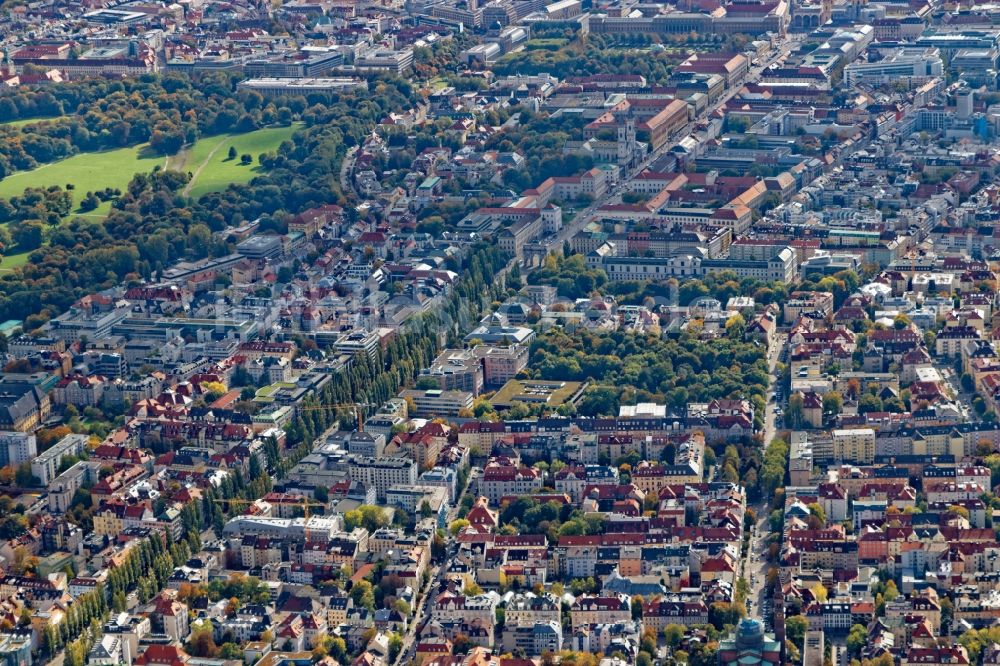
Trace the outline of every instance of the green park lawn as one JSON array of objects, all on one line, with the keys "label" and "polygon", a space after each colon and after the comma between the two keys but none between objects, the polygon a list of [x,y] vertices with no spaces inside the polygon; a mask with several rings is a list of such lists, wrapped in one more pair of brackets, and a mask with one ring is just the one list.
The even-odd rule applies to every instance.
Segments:
[{"label": "green park lawn", "polygon": [[5,255],[0,260],[0,275],[9,272],[26,264],[29,256],[31,252],[22,252],[17,254]]},{"label": "green park lawn", "polygon": [[563,38],[539,38],[528,40],[525,44],[525,49],[528,51],[543,49],[553,51],[557,50],[567,45],[570,40]]},{"label": "green park lawn", "polygon": [[[80,154],[27,171],[14,173],[0,181],[0,198],[9,198],[22,194],[25,188],[74,185],[73,196],[74,208],[69,217],[82,216],[104,218],[110,210],[111,202],[103,202],[94,210],[85,213],[78,208],[87,191],[96,191],[108,188],[124,190],[136,172],[150,172],[157,166],[193,173],[193,179],[185,189],[185,194],[196,198],[210,192],[222,190],[231,183],[246,183],[261,171],[256,159],[260,153],[274,151],[299,128],[299,123],[288,127],[265,128],[242,134],[230,134],[204,138],[169,159],[153,154],[145,144],[127,148]],[[29,253],[16,253],[0,259],[0,274],[25,264]],[[254,158],[251,165],[242,165],[239,156],[248,153]],[[232,161],[228,159],[229,146],[235,147],[238,157]]]},{"label": "green park lawn", "polygon": [[[222,190],[231,183],[246,183],[262,171],[256,160],[259,154],[276,150],[283,141],[289,140],[299,128],[299,123],[286,127],[269,127],[242,134],[229,134],[201,139],[192,146],[168,160],[168,169],[191,172],[193,176],[185,191],[190,196],[196,198],[208,193]],[[240,156],[250,154],[254,161],[249,165],[242,164]],[[235,148],[237,156],[234,160],[228,158],[230,147]]]},{"label": "green park lawn", "polygon": [[1,122],[0,125],[14,127],[20,127],[37,123],[49,120],[54,120],[63,116],[50,116],[46,117],[37,117]]},{"label": "green park lawn", "polygon": [[[87,192],[112,188],[124,189],[135,173],[142,171],[151,171],[155,165],[164,166],[164,157],[152,155],[144,145],[106,151],[78,154],[60,161],[42,165],[33,170],[13,173],[0,181],[0,197],[9,198],[22,194],[27,187],[41,187],[74,185],[73,195],[74,205],[78,206]],[[109,204],[105,204],[89,214],[104,216],[107,212]],[[81,214],[80,210],[74,210],[74,214]]]},{"label": "green park lawn", "polygon": [[[135,173],[142,171],[151,171],[155,165],[164,166],[164,157],[152,155],[144,145],[107,151],[79,154],[57,162],[43,165],[33,170],[14,173],[0,181],[0,198],[9,198],[20,195],[28,187],[41,187],[74,185],[73,195],[74,209],[70,216],[106,216],[110,209],[111,202],[103,202],[94,210],[85,213],[79,209],[80,202],[88,192],[110,188],[124,189]],[[0,264],[0,274],[21,266],[27,262],[29,252],[22,252],[2,257]]]},{"label": "green park lawn", "polygon": [[436,76],[429,81],[427,85],[432,91],[437,91],[448,87],[447,82],[440,76]]},{"label": "green park lawn", "polygon": [[[135,173],[152,171],[155,166],[189,171],[195,175],[188,194],[196,196],[223,189],[230,183],[248,182],[259,170],[256,161],[258,154],[274,150],[297,130],[297,124],[289,127],[266,128],[243,134],[216,136],[199,139],[194,145],[169,159],[153,154],[145,144],[131,147],[99,152],[83,153],[27,171],[14,173],[0,181],[0,197],[9,198],[21,194],[25,188],[74,184],[74,203],[77,207],[88,191],[96,191],[108,188],[124,190]],[[229,146],[235,147],[239,155],[246,153],[253,155],[254,163],[250,166],[241,165],[239,159],[227,160]],[[87,215],[104,217],[107,213],[111,204],[105,203]],[[80,215],[78,208],[71,215]]]}]

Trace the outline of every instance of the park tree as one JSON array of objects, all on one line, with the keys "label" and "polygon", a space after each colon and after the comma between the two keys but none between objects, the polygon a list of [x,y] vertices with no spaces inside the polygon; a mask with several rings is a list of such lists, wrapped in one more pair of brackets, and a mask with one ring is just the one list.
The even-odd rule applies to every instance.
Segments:
[{"label": "park tree", "polygon": [[43,228],[41,223],[36,220],[30,220],[20,223],[15,226],[12,233],[12,238],[17,245],[18,250],[23,251],[30,251],[36,249],[41,246],[43,239]]}]

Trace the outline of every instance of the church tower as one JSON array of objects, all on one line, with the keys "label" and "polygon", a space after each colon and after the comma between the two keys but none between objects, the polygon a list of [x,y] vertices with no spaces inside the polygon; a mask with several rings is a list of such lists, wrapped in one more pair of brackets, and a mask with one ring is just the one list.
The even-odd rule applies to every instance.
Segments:
[{"label": "church tower", "polygon": [[785,611],[782,585],[779,576],[773,598],[773,631],[780,650],[782,663],[786,661],[785,646],[786,637],[785,620]]},{"label": "church tower", "polygon": [[631,166],[636,154],[636,132],[634,112],[626,100],[623,108],[613,112],[617,127],[617,149],[618,165],[627,167]]}]

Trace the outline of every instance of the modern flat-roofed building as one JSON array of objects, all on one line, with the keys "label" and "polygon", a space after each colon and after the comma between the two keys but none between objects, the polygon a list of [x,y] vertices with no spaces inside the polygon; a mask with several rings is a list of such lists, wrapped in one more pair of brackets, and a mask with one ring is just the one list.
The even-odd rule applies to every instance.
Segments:
[{"label": "modern flat-roofed building", "polygon": [[355,59],[354,67],[360,70],[388,71],[399,75],[411,69],[414,59],[412,48],[399,51],[385,50],[375,51]]},{"label": "modern flat-roofed building", "polygon": [[340,66],[344,63],[344,57],[341,52],[333,48],[323,48],[310,47],[294,53],[284,54],[271,58],[252,60],[246,63],[244,72],[253,77],[281,77],[300,78],[321,76]]},{"label": "modern flat-roofed building", "polygon": [[346,334],[337,339],[333,346],[336,351],[345,354],[352,354],[363,353],[373,360],[377,357],[380,342],[380,338],[377,332],[369,332],[360,330],[356,330]]},{"label": "modern flat-roofed building", "polygon": [[535,334],[532,329],[523,327],[505,326],[496,320],[492,320],[487,324],[481,325],[465,336],[464,341],[468,342],[475,340],[487,344],[501,344],[505,345],[516,344],[527,344],[533,339]]},{"label": "modern flat-roofed building", "polygon": [[446,391],[453,390],[469,392],[478,397],[484,386],[484,376],[483,367],[477,355],[473,350],[463,349],[445,349],[428,367],[421,371],[419,379],[431,379],[437,382],[441,390]]},{"label": "modern flat-roofed building", "polygon": [[82,434],[71,434],[64,437],[53,446],[36,457],[31,462],[31,473],[40,480],[43,485],[50,483],[57,475],[59,467],[64,457],[69,456],[78,456],[85,450],[88,437]]},{"label": "modern flat-roofed building", "polygon": [[529,351],[527,346],[523,345],[494,346],[490,345],[477,345],[473,351],[482,364],[484,385],[488,388],[499,388],[510,380],[515,378],[518,373],[526,367],[528,363]]},{"label": "modern flat-roofed building", "polygon": [[876,62],[853,62],[844,69],[844,80],[847,85],[855,85],[859,83],[881,84],[901,80],[917,79],[921,80],[943,76],[944,65],[938,50],[931,48],[916,52],[912,49],[900,49]]},{"label": "modern flat-roofed building", "polygon": [[0,662],[8,666],[31,666],[33,662],[32,657],[32,632],[28,626],[27,631],[20,631],[16,633],[6,633],[0,636]]},{"label": "modern flat-roofed building", "polygon": [[103,298],[92,298],[88,300],[82,299],[71,307],[68,311],[50,321],[47,325],[53,337],[68,342],[77,341],[82,335],[91,340],[97,340],[109,336],[114,326],[124,320],[130,312],[130,307],[118,307],[110,303],[105,303]]},{"label": "modern flat-roofed building", "polygon": [[239,243],[236,248],[239,254],[250,259],[274,259],[282,255],[283,249],[281,237],[276,235],[259,235],[252,236]]},{"label": "modern flat-roofed building", "polygon": [[409,458],[393,457],[385,457],[375,458],[355,456],[351,456],[347,469],[350,480],[361,482],[366,488],[374,488],[377,499],[380,503],[386,502],[388,488],[400,486],[411,486],[417,483],[417,467],[415,462]]},{"label": "modern flat-roofed building", "polygon": [[833,456],[836,461],[849,461],[857,463],[870,463],[874,462],[876,436],[873,428],[855,428],[853,429],[838,429],[833,431]]},{"label": "modern flat-roofed building", "polygon": [[16,466],[37,456],[37,447],[35,435],[23,432],[13,431],[0,431],[0,466],[12,465]]},{"label": "modern flat-roofed building", "polygon": [[420,513],[425,501],[434,515],[438,515],[442,510],[447,511],[448,504],[447,491],[444,487],[436,486],[411,485],[399,485],[388,489],[386,495],[386,504],[400,508],[412,515]]},{"label": "modern flat-roofed building", "polygon": [[150,20],[154,16],[145,12],[136,12],[109,8],[105,8],[86,13],[83,17],[87,22],[107,25],[124,26],[142,22]]},{"label": "modern flat-roofed building", "polygon": [[415,412],[412,416],[426,417],[455,416],[463,409],[472,409],[474,394],[468,391],[434,389],[430,390],[408,389],[400,393],[400,398],[413,400]]},{"label": "modern flat-roofed building", "polygon": [[1000,47],[1000,31],[983,31],[965,30],[957,31],[941,29],[942,30],[928,31],[913,41],[916,47],[930,47],[938,49],[945,58],[952,58],[958,51],[966,49],[987,49]]},{"label": "modern flat-roofed building", "polygon": [[266,97],[290,95],[307,95],[313,93],[327,93],[340,92],[355,89],[367,89],[367,82],[362,79],[347,77],[323,77],[305,78],[283,77],[261,77],[246,80],[239,83],[237,87],[243,90],[252,90]]}]

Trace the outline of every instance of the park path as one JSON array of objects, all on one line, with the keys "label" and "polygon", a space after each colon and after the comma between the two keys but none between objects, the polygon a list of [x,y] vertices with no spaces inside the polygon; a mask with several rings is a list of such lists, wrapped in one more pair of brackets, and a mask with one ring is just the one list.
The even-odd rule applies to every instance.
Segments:
[{"label": "park path", "polygon": [[[20,176],[28,177],[33,175],[40,171],[57,164],[63,160],[57,160],[55,161],[46,163],[35,167],[26,171],[16,171],[6,176],[4,180],[17,180]],[[31,186],[29,184],[26,188]],[[68,159],[67,157],[62,159]]]},{"label": "park path", "polygon": [[190,147],[186,145],[175,154],[165,156],[164,163],[164,170],[182,171],[184,166],[187,162],[190,152]]},{"label": "park path", "polygon": [[197,180],[204,167],[208,164],[225,141],[227,137],[225,137],[220,139],[218,143],[214,146],[212,150],[201,164],[197,168],[193,173],[192,177],[182,191],[182,193],[185,197],[189,195],[190,191]]}]

